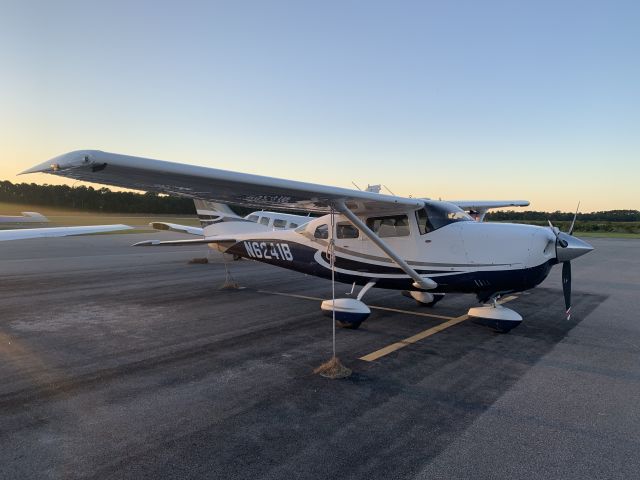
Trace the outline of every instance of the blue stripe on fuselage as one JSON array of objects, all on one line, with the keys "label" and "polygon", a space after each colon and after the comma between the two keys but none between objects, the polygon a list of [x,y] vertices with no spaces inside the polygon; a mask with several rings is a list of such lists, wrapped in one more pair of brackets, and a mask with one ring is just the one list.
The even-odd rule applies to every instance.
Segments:
[{"label": "blue stripe on fuselage", "polygon": [[[529,268],[464,272],[447,270],[416,270],[420,275],[439,274],[434,280],[439,286],[431,292],[450,293],[470,293],[526,290],[534,287],[544,280],[552,267],[552,261]],[[243,241],[232,246],[226,252],[273,265],[327,279],[331,279],[331,270],[317,262],[315,256],[319,250],[299,243],[277,239],[269,240],[258,239],[246,241],[251,243],[288,244],[292,255],[292,261],[279,258],[258,258],[247,252]],[[400,268],[353,260],[336,255],[336,267],[353,273],[340,272],[336,271],[335,276],[336,280],[342,283],[354,283],[363,285],[375,278],[377,287],[402,290],[412,289],[413,280],[407,276],[396,278],[380,278],[375,275],[394,274],[404,275]],[[328,263],[326,253],[322,250],[322,259]]]}]

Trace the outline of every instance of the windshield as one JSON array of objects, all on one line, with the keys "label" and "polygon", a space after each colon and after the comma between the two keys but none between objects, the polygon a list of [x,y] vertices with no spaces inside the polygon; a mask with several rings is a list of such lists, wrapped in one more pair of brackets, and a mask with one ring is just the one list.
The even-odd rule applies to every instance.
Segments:
[{"label": "windshield", "polygon": [[421,234],[427,233],[452,223],[464,221],[473,221],[473,218],[464,211],[455,205],[445,202],[439,203],[425,203],[425,208],[416,211],[416,218]]}]

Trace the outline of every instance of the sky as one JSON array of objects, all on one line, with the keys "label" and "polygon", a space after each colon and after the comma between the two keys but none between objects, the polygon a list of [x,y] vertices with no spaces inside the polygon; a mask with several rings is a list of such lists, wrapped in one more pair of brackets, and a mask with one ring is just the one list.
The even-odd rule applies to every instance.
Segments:
[{"label": "sky", "polygon": [[450,199],[530,199],[532,209],[571,211],[580,200],[582,212],[640,207],[640,2],[572,0],[492,1],[268,1],[16,1],[0,0],[0,179],[57,184],[64,180],[42,174],[15,177],[18,172],[69,150],[95,149],[343,187],[382,183],[397,195]]}]

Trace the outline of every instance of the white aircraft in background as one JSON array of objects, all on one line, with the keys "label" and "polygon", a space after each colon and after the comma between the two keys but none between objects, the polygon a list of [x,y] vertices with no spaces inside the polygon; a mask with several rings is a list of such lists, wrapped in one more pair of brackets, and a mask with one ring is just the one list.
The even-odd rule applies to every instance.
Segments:
[{"label": "white aircraft in background", "polygon": [[[325,278],[331,278],[334,272],[336,281],[364,285],[356,298],[344,298],[322,302],[323,311],[335,311],[336,319],[346,326],[357,328],[371,312],[362,299],[371,287],[410,291],[411,296],[421,303],[430,304],[446,293],[474,293],[484,306],[469,309],[469,315],[501,331],[508,331],[521,323],[521,315],[495,302],[500,295],[534,288],[547,277],[553,265],[563,263],[563,286],[567,315],[570,316],[571,278],[570,261],[592,250],[589,244],[572,236],[574,222],[567,234],[555,228],[516,224],[476,222],[455,203],[418,198],[409,198],[307,183],[90,150],[82,150],[65,154],[27,170],[23,173],[43,172],[89,182],[190,197],[214,202],[324,214],[293,230],[276,230],[251,222],[218,222],[203,228],[203,238],[186,240],[142,242],[138,245],[187,245],[206,243],[221,251]],[[466,202],[465,208],[479,207],[484,202]],[[514,202],[489,202],[496,206],[509,206]]]},{"label": "white aircraft in background", "polygon": [[[112,225],[81,226],[69,227],[21,228],[0,230],[0,241],[32,239],[35,238],[43,238],[60,237],[99,233],[111,232],[132,229],[132,227],[122,224]],[[0,224],[11,225],[21,225],[29,223],[48,223],[49,219],[40,213],[34,212],[21,212],[23,216],[0,216]]]},{"label": "white aircraft in background", "polygon": [[38,228],[24,229],[20,228],[16,229],[0,230],[0,241],[19,240],[38,238],[62,237],[98,233],[102,233],[126,230],[134,228],[120,223],[116,225],[77,226],[69,227],[58,227]]},{"label": "white aircraft in background", "polygon": [[0,216],[0,224],[14,224],[37,223],[48,223],[49,219],[43,215],[39,213],[35,212],[20,212],[23,214],[20,216]]}]

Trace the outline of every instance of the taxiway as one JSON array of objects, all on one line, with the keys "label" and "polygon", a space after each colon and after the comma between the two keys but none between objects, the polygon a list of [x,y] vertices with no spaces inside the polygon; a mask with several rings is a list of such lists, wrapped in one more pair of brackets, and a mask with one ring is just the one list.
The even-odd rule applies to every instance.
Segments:
[{"label": "taxiway", "polygon": [[[349,379],[332,381],[312,374],[313,369],[331,356],[331,322],[320,314],[319,299],[330,297],[330,282],[249,261],[230,262],[231,271],[243,290],[218,290],[225,278],[221,255],[211,253],[209,265],[189,265],[187,260],[208,255],[205,247],[132,248],[128,245],[146,238],[177,238],[175,234],[112,235],[6,242],[0,246],[0,478],[364,478],[580,478],[636,478],[640,469],[640,240],[589,239],[597,250],[573,263],[573,320],[564,320],[559,268],[537,289],[508,300],[526,321],[506,336],[462,318],[475,299],[471,296],[451,295],[432,309],[420,307],[397,292],[372,290],[365,299],[374,312],[358,331],[337,330],[338,356],[355,372]],[[344,294],[350,286],[338,285],[337,291]]]}]

